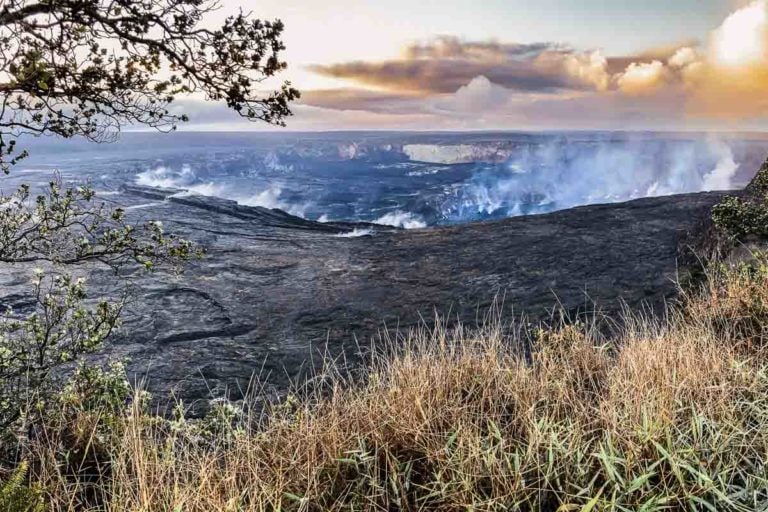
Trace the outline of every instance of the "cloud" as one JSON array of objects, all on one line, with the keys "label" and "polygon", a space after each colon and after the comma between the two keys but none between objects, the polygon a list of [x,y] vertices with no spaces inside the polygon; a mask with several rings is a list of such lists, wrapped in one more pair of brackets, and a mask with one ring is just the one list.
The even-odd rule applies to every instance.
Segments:
[{"label": "cloud", "polygon": [[[401,60],[382,63],[347,63],[324,68],[322,72],[331,72],[363,86],[374,85],[376,90],[359,87],[305,93],[302,102],[310,106],[341,111],[359,111],[391,116],[401,115],[411,121],[416,115],[429,124],[422,128],[478,128],[491,129],[515,126],[542,127],[584,127],[585,122],[603,127],[622,127],[628,118],[645,125],[652,114],[663,114],[666,123],[667,113],[679,110],[680,99],[657,102],[664,106],[658,109],[648,101],[623,101],[623,91],[639,97],[642,87],[653,92],[660,64],[637,64],[622,80],[608,71],[609,63],[600,51],[576,51],[562,44],[544,43],[529,45],[493,42],[464,42],[456,38],[442,37],[430,42],[406,47]],[[674,55],[678,50],[667,48],[651,54]]]},{"label": "cloud", "polygon": [[455,37],[443,36],[426,43],[412,45],[404,49],[402,58],[379,62],[358,61],[326,65],[312,65],[309,69],[323,76],[349,80],[359,84],[391,90],[435,94],[455,92],[479,76],[483,76],[492,82],[509,89],[521,91],[556,92],[560,90],[584,90],[604,87],[607,82],[606,61],[598,52],[580,53],[557,43],[541,43],[529,44],[486,42],[465,42]]},{"label": "cloud", "polygon": [[615,80],[619,89],[629,96],[661,94],[678,89],[684,90],[685,119],[703,119],[740,121],[760,118],[768,113],[768,0],[756,0],[729,15],[720,26],[712,31],[705,47],[700,50],[690,46],[678,48],[666,61],[656,60],[650,63],[631,62],[623,72],[616,74]]},{"label": "cloud", "polygon": [[682,47],[669,57],[668,62],[671,67],[678,69],[683,69],[700,61],[700,57],[697,51],[691,47]]},{"label": "cloud", "polygon": [[462,87],[443,101],[438,103],[438,108],[446,109],[452,111],[474,113],[482,112],[502,106],[509,100],[510,95],[509,90],[497,85],[492,82],[485,76],[478,76],[465,86]]},{"label": "cloud", "polygon": [[391,91],[376,91],[358,88],[340,88],[336,89],[330,89],[312,90],[303,92],[299,104],[344,111],[359,110],[377,113],[398,114],[407,114],[412,112],[424,101],[424,96],[420,94],[389,92]]},{"label": "cloud", "polygon": [[758,118],[768,114],[768,1],[757,0],[731,14],[711,35],[706,51],[699,61],[691,64],[685,77],[686,84],[691,93],[689,101],[689,112],[695,116],[714,117],[733,120]]},{"label": "cloud", "polygon": [[[691,47],[680,48],[668,59],[663,67],[656,64],[653,70],[646,68],[630,67],[617,79],[637,87],[626,92],[649,92],[653,90],[681,88],[685,91],[685,113],[688,119],[728,120],[733,122],[752,121],[768,115],[768,0],[756,0],[730,14],[721,25],[712,31],[705,46],[701,50]],[[643,85],[641,74],[647,79]]]},{"label": "cloud", "polygon": [[767,5],[764,0],[757,0],[728,16],[721,26],[713,32],[710,41],[710,55],[712,64],[725,67],[764,66],[768,63],[768,50],[766,46],[768,39],[768,20]]},{"label": "cloud", "polygon": [[468,59],[488,62],[493,61],[502,62],[509,59],[529,58],[534,57],[544,52],[558,49],[559,45],[547,42],[543,43],[524,44],[514,43],[501,43],[496,41],[480,42],[466,42],[454,36],[441,36],[427,42],[412,44],[404,49],[403,54],[407,60],[426,59]]},{"label": "cloud", "polygon": [[568,77],[573,89],[594,89],[600,91],[607,89],[609,84],[609,75],[607,71],[607,59],[598,51],[580,53],[569,50],[550,51],[542,52],[534,61],[539,69],[547,69],[555,75]]},{"label": "cloud", "polygon": [[650,94],[654,92],[664,85],[666,73],[666,66],[661,62],[657,60],[650,63],[632,63],[627,68],[617,79],[617,83],[620,90],[629,95],[641,95]]},{"label": "cloud", "polygon": [[[653,48],[633,55],[607,56],[597,49],[579,50],[562,43],[544,42],[529,44],[493,41],[467,41],[447,35],[405,47],[398,58],[377,62],[360,61],[311,66],[314,72],[350,82],[345,88],[306,91],[294,109],[297,115],[289,121],[291,129],[379,128],[400,129],[594,128],[607,129],[698,129],[723,128],[724,122],[732,123],[728,127],[765,128],[768,114],[768,0],[755,0],[732,13],[701,42],[694,40]],[[196,103],[175,105],[191,113],[193,128],[228,125],[252,129],[221,105]]]},{"label": "cloud", "polygon": [[622,73],[633,63],[640,64],[647,64],[656,61],[666,62],[671,58],[682,48],[696,48],[700,46],[700,41],[696,39],[689,39],[672,44],[662,45],[642,51],[634,55],[614,56],[607,57],[607,69],[609,74],[614,75]]}]

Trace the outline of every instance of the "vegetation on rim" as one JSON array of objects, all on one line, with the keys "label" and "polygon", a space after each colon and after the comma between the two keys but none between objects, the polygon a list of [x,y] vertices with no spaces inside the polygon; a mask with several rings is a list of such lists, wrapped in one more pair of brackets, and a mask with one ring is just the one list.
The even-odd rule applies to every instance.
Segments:
[{"label": "vegetation on rim", "polygon": [[734,242],[739,242],[751,237],[768,238],[768,161],[766,161],[760,169],[753,180],[741,196],[729,196],[713,208],[713,221],[720,230]]},{"label": "vegetation on rim", "polygon": [[[289,102],[300,95],[287,81],[270,92],[261,84],[287,67],[281,59],[283,24],[279,21],[264,21],[242,12],[226,18],[219,27],[211,27],[207,17],[220,7],[218,0],[6,0],[0,3],[0,169],[7,174],[28,152],[20,146],[24,136],[53,135],[68,138],[77,136],[98,142],[113,141],[124,126],[141,125],[169,132],[188,117],[170,106],[179,94],[192,94],[223,103],[245,119],[281,125],[290,113]],[[12,194],[0,193],[0,264],[39,266],[30,277],[32,288],[29,301],[21,307],[0,312],[0,477],[10,478],[0,493],[0,503],[5,509],[38,510],[40,494],[34,486],[27,488],[20,484],[38,469],[23,460],[30,445],[49,431],[44,428],[52,410],[62,407],[63,418],[74,404],[115,404],[115,392],[123,384],[112,379],[114,372],[84,367],[75,372],[69,385],[62,382],[62,365],[74,365],[83,355],[96,351],[119,325],[124,297],[89,298],[85,280],[77,276],[79,263],[97,262],[111,267],[119,281],[138,267],[151,271],[161,267],[177,270],[202,251],[187,241],[164,232],[161,222],[150,221],[137,225],[127,220],[125,211],[104,206],[89,185],[65,185],[55,176],[46,190],[38,191],[25,184]],[[66,467],[94,459],[101,444],[78,445],[83,433],[78,428],[57,432],[67,440]],[[82,403],[76,401],[81,390],[90,394]],[[94,425],[105,426],[103,416]]]},{"label": "vegetation on rim", "polygon": [[[251,400],[238,405],[220,401],[206,419],[159,418],[148,412],[145,395],[129,389],[118,368],[70,386],[61,398],[62,414],[49,416],[41,432],[27,448],[31,504],[42,498],[49,510],[169,511],[382,510],[647,510],[763,510],[768,504],[768,254],[757,254],[755,261],[734,267],[712,265],[705,289],[685,293],[665,319],[629,317],[619,337],[608,340],[588,325],[567,325],[525,333],[494,318],[478,329],[436,327],[415,332],[404,341],[373,357],[365,377],[354,379],[328,368],[324,388],[308,395],[300,392],[262,411]],[[530,359],[520,352],[521,340],[534,343]]]}]

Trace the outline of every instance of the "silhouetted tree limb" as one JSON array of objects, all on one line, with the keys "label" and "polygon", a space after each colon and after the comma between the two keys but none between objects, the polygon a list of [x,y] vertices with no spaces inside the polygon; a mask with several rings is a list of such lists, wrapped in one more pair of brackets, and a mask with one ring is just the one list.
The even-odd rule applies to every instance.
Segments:
[{"label": "silhouetted tree limb", "polygon": [[263,81],[282,71],[287,65],[281,60],[283,24],[279,21],[262,21],[242,12],[226,19],[220,27],[211,30],[203,24],[204,17],[219,8],[218,0],[0,0],[0,165],[6,171],[27,153],[16,148],[15,139],[22,134],[54,134],[65,137],[82,136],[95,141],[111,141],[124,124],[138,124],[170,131],[187,118],[184,114],[171,112],[168,105],[180,94],[199,94],[210,100],[223,102],[244,118],[280,125],[290,113],[289,102],[299,97],[299,92],[286,82],[271,92],[262,93]]},{"label": "silhouetted tree limb", "polygon": [[28,186],[23,186],[13,195],[0,197],[0,263],[49,262],[59,264],[70,264],[96,260],[117,270],[126,263],[138,263],[150,270],[159,265],[168,265],[178,267],[191,258],[200,254],[201,250],[188,241],[172,235],[165,235],[161,222],[149,221],[138,227],[125,221],[123,209],[109,209],[102,203],[94,202],[94,191],[88,186],[63,188],[58,180],[50,182],[47,192],[32,198]]}]

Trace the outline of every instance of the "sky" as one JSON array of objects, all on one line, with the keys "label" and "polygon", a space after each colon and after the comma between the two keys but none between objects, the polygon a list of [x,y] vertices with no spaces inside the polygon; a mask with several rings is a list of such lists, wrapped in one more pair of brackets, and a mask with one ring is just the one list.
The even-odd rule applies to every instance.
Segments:
[{"label": "sky", "polygon": [[[222,0],[222,8],[210,22],[242,9],[264,19],[280,18],[286,25],[284,58],[290,66],[279,78],[290,81],[303,92],[287,125],[292,130],[394,129],[413,130],[477,130],[604,129],[631,130],[768,130],[768,0],[377,0]],[[265,127],[245,124],[221,106],[189,101],[179,104],[190,111],[192,129],[261,129]]]}]

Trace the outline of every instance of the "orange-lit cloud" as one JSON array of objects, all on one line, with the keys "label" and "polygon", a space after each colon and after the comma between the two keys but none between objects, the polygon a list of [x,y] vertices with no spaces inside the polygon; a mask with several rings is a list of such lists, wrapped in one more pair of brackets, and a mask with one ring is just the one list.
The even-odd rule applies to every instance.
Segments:
[{"label": "orange-lit cloud", "polygon": [[404,49],[401,58],[380,62],[357,61],[328,65],[313,65],[309,69],[323,76],[344,79],[361,84],[390,90],[429,93],[453,93],[479,76],[484,76],[496,84],[512,90],[528,91],[584,90],[596,87],[601,88],[607,85],[606,60],[597,52],[580,53],[556,43],[542,43],[528,44],[485,42],[465,42],[455,37],[443,36],[426,43],[412,45]]},{"label": "orange-lit cloud", "polygon": [[685,91],[686,115],[693,118],[729,119],[734,121],[744,119],[754,119],[768,114],[768,0],[756,0],[728,16],[721,25],[712,31],[704,48],[681,47],[665,62],[658,60],[651,63],[632,63],[622,72],[615,75],[615,81],[619,89],[629,95],[649,95],[680,87]]},{"label": "orange-lit cloud", "polygon": [[711,116],[732,119],[753,118],[768,115],[768,1],[757,0],[730,15],[719,28],[713,31],[704,56],[684,78],[691,93],[688,112],[695,116]]},{"label": "orange-lit cloud", "polygon": [[631,63],[622,74],[619,75],[616,81],[618,86],[621,91],[629,95],[641,95],[652,94],[665,85],[667,71],[665,65],[660,61],[656,60],[649,63]]},{"label": "orange-lit cloud", "polygon": [[581,51],[560,43],[521,44],[492,41],[468,41],[446,36],[406,47],[398,58],[379,62],[358,61],[310,67],[314,73],[350,82],[349,88],[323,91],[308,91],[302,101],[305,105],[326,110],[375,114],[407,118],[418,116],[435,124],[454,126],[486,126],[541,125],[551,121],[559,125],[585,126],[650,127],[656,122],[666,127],[700,126],[709,119],[714,125],[725,120],[752,122],[768,115],[768,0],[756,0],[729,15],[719,27],[715,27],[704,42],[690,41],[640,52],[636,55],[606,56],[599,50]]}]

